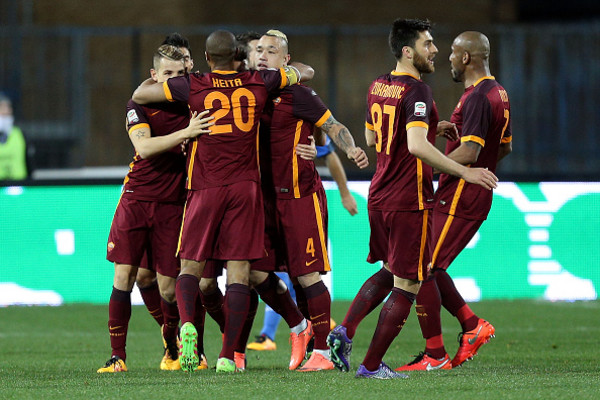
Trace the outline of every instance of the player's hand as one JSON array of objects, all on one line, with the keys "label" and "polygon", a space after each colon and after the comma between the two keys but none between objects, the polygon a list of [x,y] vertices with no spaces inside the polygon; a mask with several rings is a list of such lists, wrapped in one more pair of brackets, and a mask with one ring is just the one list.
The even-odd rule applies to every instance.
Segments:
[{"label": "player's hand", "polygon": [[440,137],[444,137],[451,141],[455,141],[459,139],[458,130],[455,123],[453,123],[446,121],[439,121],[437,127],[436,136]]},{"label": "player's hand", "polygon": [[498,178],[490,171],[486,169],[482,168],[467,168],[467,170],[462,177],[466,182],[477,184],[489,190],[493,189],[497,187]]},{"label": "player's hand", "polygon": [[355,199],[351,194],[347,194],[347,195],[341,197],[343,207],[349,212],[352,217],[358,213],[357,203]]},{"label": "player's hand", "polygon": [[307,138],[310,140],[310,144],[306,145],[307,144],[298,144],[296,147],[296,151],[297,155],[303,159],[311,161],[316,159],[317,153],[314,137],[312,135]]},{"label": "player's hand", "polygon": [[185,138],[188,139],[194,138],[201,134],[207,134],[211,133],[210,126],[214,125],[214,122],[210,122],[215,118],[213,116],[203,117],[210,111],[206,110],[199,113],[193,110],[189,125],[186,129]]},{"label": "player's hand", "polygon": [[365,152],[359,147],[355,147],[354,149],[350,151],[347,155],[350,160],[354,161],[355,164],[361,169],[362,169],[366,168],[369,164],[368,158]]}]

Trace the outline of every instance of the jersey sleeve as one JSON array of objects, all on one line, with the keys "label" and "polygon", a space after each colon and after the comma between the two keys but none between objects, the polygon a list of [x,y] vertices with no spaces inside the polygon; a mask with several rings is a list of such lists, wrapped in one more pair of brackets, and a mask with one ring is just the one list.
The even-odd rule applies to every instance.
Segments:
[{"label": "jersey sleeve", "polygon": [[147,116],[142,106],[136,103],[132,99],[127,103],[126,114],[126,124],[127,132],[129,133],[133,130],[142,127],[150,127]]},{"label": "jersey sleeve", "polygon": [[434,105],[431,89],[424,82],[419,84],[415,84],[406,95],[401,107],[403,107],[406,118],[406,130],[415,126],[429,128],[430,116],[432,114]]},{"label": "jersey sleeve", "polygon": [[463,123],[461,135],[461,142],[474,142],[484,147],[487,133],[491,122],[492,114],[491,105],[486,95],[474,93],[465,99],[462,109],[463,117]]},{"label": "jersey sleeve", "polygon": [[297,118],[310,122],[318,127],[322,126],[325,121],[331,116],[331,113],[323,102],[314,90],[308,87],[300,85],[296,85],[292,87],[293,93],[293,115]]},{"label": "jersey sleeve", "polygon": [[182,102],[187,102],[189,98],[190,90],[190,79],[189,75],[187,76],[174,77],[169,79],[163,83],[163,87],[165,95],[168,101],[173,102],[177,101]]},{"label": "jersey sleeve", "polygon": [[287,78],[283,69],[281,68],[277,70],[273,69],[269,69],[258,71],[262,78],[265,84],[267,91],[271,94],[278,91],[287,85]]}]

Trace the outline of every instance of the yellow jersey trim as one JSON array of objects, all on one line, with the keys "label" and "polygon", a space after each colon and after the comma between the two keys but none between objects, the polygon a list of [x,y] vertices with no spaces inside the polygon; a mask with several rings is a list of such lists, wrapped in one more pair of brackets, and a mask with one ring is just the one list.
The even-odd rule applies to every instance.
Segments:
[{"label": "yellow jersey trim", "polygon": [[501,139],[501,143],[510,143],[512,140],[512,136],[507,136],[509,137],[504,137]]},{"label": "yellow jersey trim", "polygon": [[430,126],[426,123],[422,121],[415,121],[408,123],[406,126],[406,128],[407,132],[409,128],[414,127],[422,127],[426,129],[430,128],[428,127]]},{"label": "yellow jersey trim", "polygon": [[316,220],[318,228],[319,236],[321,247],[324,265],[324,271],[330,271],[331,269],[329,262],[327,250],[326,240],[323,225],[323,219],[320,206],[316,191],[313,194],[313,201],[315,210]]},{"label": "yellow jersey trim", "polygon": [[485,141],[483,138],[473,135],[467,135],[469,136],[465,136],[461,137],[461,143],[467,142],[470,141],[480,144],[483,148],[485,145]]},{"label": "yellow jersey trim", "polygon": [[415,79],[420,80],[420,78],[412,74],[404,72],[393,71],[392,70],[391,75],[398,76],[409,76],[414,78]]},{"label": "yellow jersey trim", "polygon": [[315,126],[320,127],[327,121],[332,114],[329,109],[323,115],[315,124]]},{"label": "yellow jersey trim", "polygon": [[475,82],[472,86],[475,87],[484,80],[490,79],[495,80],[495,77],[493,76],[484,76]]},{"label": "yellow jersey trim", "polygon": [[133,126],[129,129],[128,133],[131,134],[134,130],[144,128],[149,128],[150,130],[150,125],[147,123],[140,123]]},{"label": "yellow jersey trim", "polygon": [[166,99],[170,102],[174,102],[170,89],[167,83],[167,81],[166,81],[162,83],[164,92]]},{"label": "yellow jersey trim", "polygon": [[293,183],[292,181],[293,186],[294,198],[300,198],[299,182],[298,162],[298,158],[296,148],[299,142],[301,133],[301,128],[303,124],[303,120],[299,120],[297,124],[295,134],[293,147],[292,152],[292,169],[293,177],[292,175]]},{"label": "yellow jersey trim", "polygon": [[374,125],[367,122],[365,122],[365,127],[370,130],[373,131],[374,131]]},{"label": "yellow jersey trim", "polygon": [[428,222],[428,218],[429,210],[424,210],[423,216],[422,231],[419,260],[418,269],[418,280],[422,282],[425,278],[423,272],[423,259],[426,246],[427,242]]}]

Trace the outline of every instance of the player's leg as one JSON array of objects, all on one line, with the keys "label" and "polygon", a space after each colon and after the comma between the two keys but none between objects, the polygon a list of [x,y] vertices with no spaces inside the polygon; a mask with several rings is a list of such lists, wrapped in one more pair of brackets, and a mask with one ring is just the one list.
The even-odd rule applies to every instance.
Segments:
[{"label": "player's leg", "polygon": [[328,343],[330,347],[332,361],[339,370],[346,372],[350,370],[350,359],[352,351],[352,341],[358,325],[364,317],[380,304],[393,288],[393,275],[390,271],[387,261],[389,229],[385,222],[381,211],[369,210],[369,221],[371,230],[369,243],[370,251],[368,258],[368,262],[374,263],[383,261],[383,267],[364,283],[353,301],[341,325],[337,326],[328,336]]},{"label": "player's leg", "polygon": [[240,339],[241,332],[249,312],[251,292],[249,285],[250,263],[247,261],[231,260],[227,262],[227,288],[225,296],[225,329],[222,348],[217,363],[217,372],[235,372],[234,353]]},{"label": "player's leg", "polygon": [[254,290],[250,290],[250,303],[247,317],[242,329],[237,345],[234,352],[234,361],[237,371],[244,372],[246,368],[246,361],[245,352],[246,346],[258,308],[259,298],[258,293]]},{"label": "player's leg", "polygon": [[147,267],[152,264],[148,260],[147,253],[145,253],[136,277],[136,284],[138,287],[144,303],[150,314],[155,320],[159,326],[163,326],[163,316],[161,306],[161,297],[156,276],[156,272]]},{"label": "player's leg", "polygon": [[160,289],[161,306],[164,322],[161,328],[161,333],[163,341],[164,353],[160,365],[160,370],[179,370],[181,367],[178,359],[179,345],[178,337],[179,315],[175,294],[176,278],[163,275],[158,272],[157,277],[158,285]]},{"label": "player's leg", "polygon": [[[224,303],[224,297],[217,283],[216,274],[215,276],[207,277],[205,272],[205,276],[202,277],[200,281],[200,292],[201,300],[205,310],[218,325],[221,333],[224,333],[225,326]],[[209,260],[206,268],[217,261]],[[218,275],[222,275],[219,269]]]},{"label": "player's leg", "polygon": [[394,287],[388,299],[381,310],[377,326],[369,348],[357,375],[366,377],[371,373],[376,373],[383,363],[383,357],[391,344],[401,330],[409,314],[426,272],[426,267],[429,263],[429,255],[427,239],[430,223],[429,212],[427,210],[412,212],[381,212],[381,222],[388,228],[387,243],[387,254],[381,254],[382,258],[387,258],[391,271],[394,275]]},{"label": "player's leg", "polygon": [[97,373],[128,371],[125,363],[126,357],[126,341],[128,326],[131,315],[131,293],[138,268],[132,265],[115,263],[115,271],[111,296],[109,302],[109,311],[108,328],[112,350],[111,357],[103,368],[98,369]]},{"label": "player's leg", "polygon": [[273,272],[267,273],[263,271],[253,270],[251,273],[251,281],[265,303],[275,310],[274,311],[282,316],[290,328],[291,332],[290,342],[292,348],[289,369],[296,369],[302,361],[306,352],[306,348],[312,332],[310,324],[304,317],[295,304],[286,285]]},{"label": "player's leg", "polygon": [[182,325],[180,331],[180,354],[179,352],[180,363],[183,370],[190,372],[197,368],[199,361],[199,357],[197,349],[197,332],[193,323],[194,321],[197,298],[199,295],[199,279],[202,273],[206,261],[199,262],[193,260],[181,259],[181,270],[176,282],[176,293],[177,305]]},{"label": "player's leg", "polygon": [[321,279],[319,272],[314,272],[297,277],[307,302],[314,338],[314,347],[310,359],[298,370],[302,371],[333,370],[334,366],[330,359],[329,347],[327,343],[327,337],[330,331],[331,307],[331,298],[327,288]]},{"label": "player's leg", "polygon": [[197,368],[199,370],[203,370],[208,369],[208,365],[207,360],[205,355],[204,342],[205,321],[206,311],[202,302],[201,291],[197,298],[194,319],[193,323],[198,335],[197,338],[197,349],[199,357],[199,364]]},{"label": "player's leg", "polygon": [[477,220],[470,220],[434,211],[432,234],[436,244],[433,248],[432,263],[433,268],[431,272],[435,279],[435,283],[439,290],[442,305],[454,316],[459,320],[463,331],[459,337],[459,348],[456,355],[452,361],[452,366],[455,367],[474,357],[480,347],[494,337],[495,329],[490,323],[478,317],[466,303],[462,296],[458,291],[452,279],[446,271],[453,261],[468,244],[478,230],[483,221]]}]

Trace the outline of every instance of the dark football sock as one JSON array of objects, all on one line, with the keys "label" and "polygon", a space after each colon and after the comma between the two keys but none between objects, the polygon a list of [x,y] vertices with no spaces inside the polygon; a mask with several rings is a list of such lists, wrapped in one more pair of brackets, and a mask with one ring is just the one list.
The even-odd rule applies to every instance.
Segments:
[{"label": "dark football sock", "polygon": [[128,325],[131,315],[131,300],[130,298],[131,292],[122,291],[113,287],[109,303],[109,313],[108,326],[112,351],[112,356],[117,356],[124,360],[126,359],[126,353],[125,349],[126,345],[126,340]]},{"label": "dark football sock", "polygon": [[277,293],[277,289],[279,284],[280,279],[274,274],[269,274],[268,278],[260,284],[255,287],[255,289],[259,294],[262,300],[274,310],[277,314],[281,315],[288,325],[291,328],[301,323],[304,318],[291,297],[289,290],[281,294]]},{"label": "dark football sock", "polygon": [[200,292],[201,299],[204,306],[206,310],[211,317],[218,325],[221,333],[224,333],[225,326],[224,303],[224,297],[220,289],[218,287],[215,291],[208,293]]},{"label": "dark football sock", "polygon": [[323,281],[320,281],[302,290],[306,297],[315,340],[314,345],[314,349],[321,350],[329,349],[326,342],[330,329],[330,316],[331,300],[329,292]]},{"label": "dark football sock", "polygon": [[382,268],[369,278],[362,286],[352,303],[346,315],[342,324],[347,330],[347,335],[350,339],[354,337],[357,327],[361,321],[383,301],[393,288],[393,274],[384,268]]},{"label": "dark football sock", "polygon": [[374,371],[378,369],[384,355],[393,341],[401,330],[410,312],[411,307],[415,299],[415,295],[398,288],[393,288],[390,296],[384,305],[381,311],[376,329],[367,353],[363,362],[364,367],[370,371]]},{"label": "dark football sock", "polygon": [[189,322],[193,323],[195,314],[196,297],[198,296],[199,290],[199,281],[194,275],[184,274],[178,277],[176,281],[176,296],[180,319],[182,324]]},{"label": "dark football sock", "polygon": [[479,319],[472,311],[456,288],[452,279],[445,270],[437,269],[434,272],[437,285],[439,289],[443,306],[454,316],[457,317],[464,332],[474,329],[477,325]]},{"label": "dark football sock", "polygon": [[159,326],[163,326],[164,322],[161,303],[161,297],[157,282],[156,281],[152,284],[143,288],[138,286],[140,293],[144,303],[152,317],[155,319]]},{"label": "dark football sock", "polygon": [[238,344],[235,349],[235,352],[241,353],[245,353],[245,351],[248,340],[257,311],[259,302],[258,294],[256,290],[250,290],[250,299],[248,314],[239,337]]},{"label": "dark football sock", "polygon": [[441,299],[439,291],[437,287],[435,277],[431,276],[423,282],[416,298],[416,310],[423,337],[427,340],[425,351],[435,358],[442,358],[446,353],[443,343],[441,321],[440,313],[441,309]]},{"label": "dark football sock", "polygon": [[250,290],[248,286],[238,283],[229,285],[226,291],[225,302],[225,328],[223,346],[219,358],[224,357],[231,360],[234,360],[234,351],[239,342],[239,338],[244,324],[248,316],[250,301]]}]

